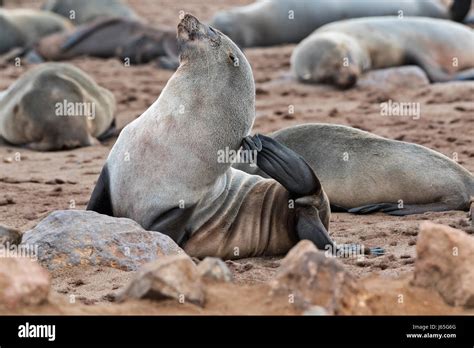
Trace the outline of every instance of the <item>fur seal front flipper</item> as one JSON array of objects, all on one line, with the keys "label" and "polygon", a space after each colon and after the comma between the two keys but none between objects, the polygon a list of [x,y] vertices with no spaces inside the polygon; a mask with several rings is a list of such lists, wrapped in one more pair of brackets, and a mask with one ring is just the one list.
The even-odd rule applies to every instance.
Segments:
[{"label": "fur seal front flipper", "polygon": [[100,174],[95,187],[92,194],[87,206],[86,210],[92,210],[105,215],[113,216],[113,212],[112,203],[110,195],[110,185],[109,174],[107,166],[105,164]]},{"label": "fur seal front flipper", "polygon": [[[296,211],[296,232],[301,240],[306,239],[311,241],[321,250],[330,250],[344,256],[349,249],[354,249],[355,245],[338,246],[333,242],[328,233],[330,210],[328,204],[328,199],[323,190],[320,182],[313,170],[303,158],[295,152],[272,138],[258,134],[254,136],[247,136],[243,141],[243,149],[249,151],[257,151],[257,166],[266,174],[280,183],[290,194],[290,199],[294,199]],[[369,248],[367,254],[380,255],[384,254],[384,249],[379,247]]]}]

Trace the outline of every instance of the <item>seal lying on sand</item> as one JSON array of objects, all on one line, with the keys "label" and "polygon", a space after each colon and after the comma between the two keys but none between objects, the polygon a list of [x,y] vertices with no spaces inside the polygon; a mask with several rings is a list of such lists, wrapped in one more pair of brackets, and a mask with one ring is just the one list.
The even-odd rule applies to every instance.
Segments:
[{"label": "seal lying on sand", "polygon": [[6,53],[15,48],[29,46],[39,39],[50,34],[67,30],[73,28],[73,25],[67,20],[62,17],[52,13],[41,11],[25,9],[0,9],[0,54]]},{"label": "seal lying on sand", "polygon": [[[332,207],[353,213],[368,213],[380,211],[393,215],[403,215],[416,214],[432,211],[469,210],[470,197],[474,197],[474,176],[461,166],[446,156],[422,146],[405,142],[390,140],[370,133],[346,126],[326,124],[305,124],[277,131],[270,137],[285,145],[306,159],[316,173],[328,196]],[[262,171],[244,164],[234,166],[251,174],[266,176]]]},{"label": "seal lying on sand", "polygon": [[328,23],[350,18],[377,16],[385,16],[396,15],[433,17],[461,21],[469,11],[471,0],[455,0],[448,11],[441,0],[393,0],[387,1],[359,0],[355,1],[344,0],[267,0],[265,1],[258,1],[252,4],[217,13],[210,24],[227,35],[241,47],[269,46],[287,43],[298,43],[309,35],[316,29]]},{"label": "seal lying on sand", "polygon": [[159,58],[160,66],[174,70],[179,65],[175,30],[154,28],[137,21],[120,18],[109,18],[107,19],[100,19],[92,23],[83,25],[71,32],[56,34],[44,38],[35,45],[34,50],[26,55],[28,61],[36,62],[40,60],[54,61],[71,59],[80,56],[90,56],[102,58],[118,57],[122,60],[129,59],[131,64],[139,64],[146,63]]},{"label": "seal lying on sand", "polygon": [[440,82],[452,80],[474,79],[474,31],[463,25],[440,19],[411,17],[402,19],[395,17],[373,17],[347,20],[329,24],[317,30],[296,47],[291,58],[291,68],[295,76],[301,81],[315,83],[329,83],[344,88],[353,86],[362,72],[369,70],[411,64],[420,66],[432,82]]},{"label": "seal lying on sand", "polygon": [[[334,252],[334,245],[327,233],[330,213],[328,202],[321,185],[311,169],[301,157],[275,141],[266,137],[248,137],[255,115],[255,87],[251,68],[244,55],[233,42],[219,32],[201,23],[192,15],[185,15],[178,26],[178,45],[180,52],[180,67],[170,79],[157,100],[145,113],[124,128],[111,151],[93,192],[87,208],[103,214],[134,219],[146,229],[165,233],[182,246],[187,253],[196,257],[215,256],[228,259],[262,255],[284,254],[300,239],[310,239],[320,248],[331,248]],[[262,169],[278,181],[248,174],[231,168],[230,161],[219,160],[219,153],[226,150],[237,151],[242,143],[248,153],[254,153]]]},{"label": "seal lying on sand", "polygon": [[92,21],[101,17],[119,17],[133,19],[137,19],[139,18],[136,13],[120,0],[47,0],[41,9],[53,12],[68,18],[77,25]]},{"label": "seal lying on sand", "polygon": [[101,138],[109,134],[114,126],[115,99],[111,92],[99,86],[86,74],[72,65],[55,63],[45,63],[28,72],[18,80],[0,97],[0,136],[11,144],[25,146],[31,149],[42,151],[58,150],[91,145],[98,141],[93,138]]}]

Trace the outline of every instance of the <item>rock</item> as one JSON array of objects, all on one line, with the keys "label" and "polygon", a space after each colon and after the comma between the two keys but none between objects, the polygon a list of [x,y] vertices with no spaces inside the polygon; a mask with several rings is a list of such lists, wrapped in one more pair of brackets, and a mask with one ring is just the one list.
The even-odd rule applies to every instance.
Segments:
[{"label": "rock", "polygon": [[310,315],[317,316],[328,315],[328,313],[326,309],[320,306],[312,306],[303,312],[303,315]]},{"label": "rock", "polygon": [[420,227],[420,231],[416,246],[417,256],[415,264],[415,268],[413,284],[422,287],[430,287],[436,289],[448,304],[458,306],[464,306],[470,308],[474,308],[474,238],[462,231],[450,227],[428,222],[423,222]]},{"label": "rock", "polygon": [[205,296],[203,285],[198,271],[196,266],[187,254],[179,254],[181,255],[166,256],[144,266],[140,269],[135,277],[121,293],[117,297],[117,301],[122,301],[128,298],[132,298],[136,299],[145,298],[156,300],[171,299],[176,299],[181,303],[185,303],[189,302],[200,306],[204,306]]},{"label": "rock", "polygon": [[13,309],[22,305],[37,305],[47,301],[50,287],[50,277],[47,271],[40,266],[37,262],[29,258],[19,257],[2,257],[0,260],[0,305],[9,309]]},{"label": "rock", "polygon": [[388,89],[401,87],[406,88],[408,87],[413,88],[425,86],[429,85],[429,80],[423,70],[417,66],[404,66],[400,67],[396,67],[383,69],[373,70],[361,76],[357,84],[358,86],[365,87],[374,87],[386,90]]},{"label": "rock", "polygon": [[317,249],[311,241],[303,240],[293,247],[282,261],[281,266],[274,278],[270,283],[271,290],[270,295],[284,295],[301,310],[306,310],[315,305],[322,307],[330,314],[370,314],[370,311],[366,305],[365,300],[367,294],[365,290],[343,267],[335,258],[327,257],[325,253]]},{"label": "rock", "polygon": [[213,280],[227,282],[231,282],[233,278],[232,272],[230,270],[227,266],[225,262],[218,258],[211,257],[207,257],[198,264],[197,268],[199,273],[201,277]]},{"label": "rock", "polygon": [[10,228],[3,225],[0,225],[0,246],[7,246],[16,245],[20,243],[21,241],[22,235],[20,231],[16,229]]},{"label": "rock", "polygon": [[22,244],[38,246],[38,261],[50,269],[86,264],[107,266],[124,270],[136,270],[143,264],[154,260],[161,256],[176,254],[183,252],[173,240],[164,234],[144,230],[138,223],[126,218],[116,218],[104,215],[91,211],[83,211],[69,210],[65,211],[55,211],[43,220],[32,230],[26,232],[23,236]]}]

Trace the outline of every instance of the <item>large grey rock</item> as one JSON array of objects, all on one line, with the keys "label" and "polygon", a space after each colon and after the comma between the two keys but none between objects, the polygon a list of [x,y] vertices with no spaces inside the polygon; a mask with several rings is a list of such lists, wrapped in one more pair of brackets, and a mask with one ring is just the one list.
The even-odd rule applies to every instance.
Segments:
[{"label": "large grey rock", "polygon": [[19,244],[21,242],[21,238],[22,236],[20,231],[16,229],[12,228],[2,225],[0,225],[0,246],[15,245]]},{"label": "large grey rock", "polygon": [[138,299],[145,298],[156,300],[171,299],[175,299],[181,303],[185,303],[189,302],[203,307],[205,296],[203,285],[197,268],[189,256],[185,254],[180,255],[170,256],[163,257],[142,267],[134,278],[123,291],[117,296],[117,300],[121,301],[130,298]]},{"label": "large grey rock", "polygon": [[415,270],[413,284],[422,287],[430,287],[436,289],[448,304],[459,306],[464,306],[470,308],[474,308],[474,238],[462,231],[450,227],[428,222],[423,222],[420,227],[420,231],[416,245],[417,257],[415,264]]},{"label": "large grey rock", "polygon": [[50,277],[47,271],[40,266],[37,262],[29,258],[21,257],[2,257],[0,260],[0,307],[4,307],[8,309],[13,309],[23,305],[37,305],[47,301],[50,288]]},{"label": "large grey rock", "polygon": [[26,232],[23,236],[22,244],[38,246],[38,261],[50,269],[61,267],[85,264],[108,266],[124,270],[137,270],[141,265],[165,255],[171,255],[183,252],[173,240],[164,234],[145,230],[137,223],[127,218],[116,218],[89,211],[66,210],[68,211],[55,211],[38,224],[34,229]]},{"label": "large grey rock", "polygon": [[199,273],[201,277],[216,281],[231,282],[233,278],[232,273],[228,267],[225,262],[218,258],[212,257],[207,257],[198,264],[197,268]]},{"label": "large grey rock", "polygon": [[367,294],[365,290],[352,275],[345,271],[343,267],[335,258],[326,256],[324,252],[318,250],[311,241],[303,240],[293,247],[282,261],[280,268],[274,278],[270,282],[271,290],[270,295],[276,295],[288,297],[289,303],[294,303],[300,310],[308,310],[315,305],[322,307],[330,314],[371,314],[365,302]]},{"label": "large grey rock", "polygon": [[369,86],[384,90],[394,88],[414,88],[429,85],[429,80],[425,72],[417,66],[403,66],[401,67],[396,67],[369,71],[365,74],[361,76],[357,84],[359,86]]}]

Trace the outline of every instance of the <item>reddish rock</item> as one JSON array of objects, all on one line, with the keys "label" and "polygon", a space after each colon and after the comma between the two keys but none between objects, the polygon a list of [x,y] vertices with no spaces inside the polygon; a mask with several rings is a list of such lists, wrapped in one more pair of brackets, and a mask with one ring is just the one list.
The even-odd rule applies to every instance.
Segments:
[{"label": "reddish rock", "polygon": [[197,268],[189,256],[185,254],[171,256],[166,256],[145,265],[141,268],[122,293],[116,298],[120,301],[130,298],[140,299],[145,298],[156,300],[175,299],[181,303],[192,303],[203,307],[205,299],[204,288]]},{"label": "reddish rock", "polygon": [[9,309],[13,309],[22,305],[37,305],[47,301],[50,288],[50,277],[47,271],[40,266],[37,262],[29,258],[17,257],[2,257],[0,260],[0,306]]},{"label": "reddish rock", "polygon": [[281,266],[274,279],[270,283],[271,289],[271,295],[283,295],[288,297],[288,301],[295,304],[302,310],[306,310],[315,305],[322,307],[330,314],[371,314],[365,302],[366,292],[353,276],[347,272],[335,258],[326,256],[324,252],[320,251],[309,241],[303,240],[293,247],[282,261]]},{"label": "reddish rock", "polygon": [[198,264],[197,268],[199,273],[201,277],[213,280],[227,282],[231,282],[233,278],[232,273],[228,267],[225,262],[218,258],[211,257],[207,257]]},{"label": "reddish rock", "polygon": [[462,231],[450,227],[428,222],[423,222],[420,227],[420,231],[416,245],[417,257],[415,264],[415,270],[413,284],[422,287],[430,287],[436,289],[448,304],[458,306],[464,306],[470,308],[474,308],[474,238]]}]

